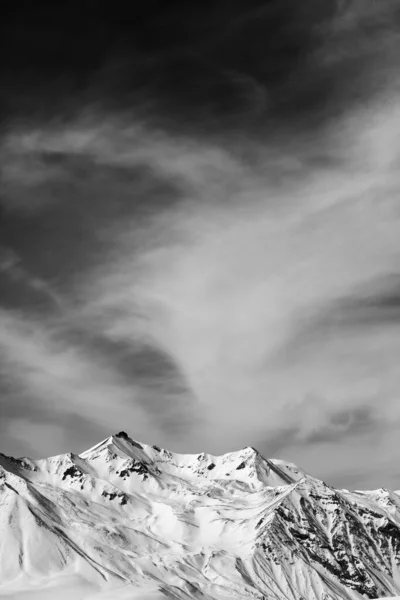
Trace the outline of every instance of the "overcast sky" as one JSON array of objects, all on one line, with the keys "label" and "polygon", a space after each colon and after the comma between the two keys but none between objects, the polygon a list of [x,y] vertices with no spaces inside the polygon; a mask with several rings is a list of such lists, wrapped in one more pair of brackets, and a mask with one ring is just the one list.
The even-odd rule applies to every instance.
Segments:
[{"label": "overcast sky", "polygon": [[258,0],[214,2],[209,9],[189,2],[148,2],[129,15],[117,6],[88,0],[59,7],[53,2],[36,2],[34,11],[21,2],[9,3],[4,36],[8,52],[2,73],[0,229],[0,450],[6,454],[39,456],[81,451],[122,428],[138,440],[177,451],[221,453],[252,445],[266,456],[287,459],[334,485],[351,488],[400,487],[400,175],[400,7],[396,0]]}]

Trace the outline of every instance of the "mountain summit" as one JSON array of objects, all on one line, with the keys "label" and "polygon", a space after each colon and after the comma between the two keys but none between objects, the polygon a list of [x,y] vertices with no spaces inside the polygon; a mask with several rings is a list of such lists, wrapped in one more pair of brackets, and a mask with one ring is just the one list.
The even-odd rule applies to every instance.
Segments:
[{"label": "mountain summit", "polygon": [[[132,440],[125,432],[119,432],[79,455],[73,453],[39,460],[0,456],[0,594],[10,598],[51,598],[111,598],[232,600],[250,598],[254,600],[350,600],[393,596],[400,593],[400,494],[383,489],[365,492],[334,489],[292,464],[273,459],[267,461],[252,447],[220,456],[205,454],[179,454]],[[64,589],[64,595],[58,594],[54,589]]]}]

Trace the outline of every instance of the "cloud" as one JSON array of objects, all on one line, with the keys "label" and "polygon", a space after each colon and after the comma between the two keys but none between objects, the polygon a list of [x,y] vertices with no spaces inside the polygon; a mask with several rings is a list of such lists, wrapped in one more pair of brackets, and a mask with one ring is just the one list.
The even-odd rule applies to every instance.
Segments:
[{"label": "cloud", "polygon": [[21,258],[10,248],[4,247],[0,247],[0,271],[6,274],[14,281],[23,283],[34,291],[42,294],[49,299],[54,307],[61,312],[64,310],[63,302],[61,298],[45,280],[30,273],[22,264]]},{"label": "cloud", "polygon": [[[80,431],[80,444],[87,444],[89,439],[82,440],[82,435],[96,442],[99,436],[107,436],[131,423],[130,430],[140,437],[140,432],[147,431],[150,438],[157,437],[160,425],[159,414],[167,437],[171,432],[164,410],[160,405],[158,413],[151,405],[152,396],[160,398],[155,383],[156,376],[149,367],[148,375],[153,381],[153,389],[146,388],[143,376],[132,381],[106,353],[90,351],[90,345],[72,343],[61,327],[51,323],[46,324],[3,309],[0,312],[0,347],[2,386],[2,428],[6,428],[3,439],[7,436],[12,440],[15,432],[15,422],[25,421],[24,430],[30,430],[29,446],[36,446],[35,452],[53,449],[55,441],[54,436],[61,426],[70,444],[78,441],[74,430]],[[164,384],[162,389],[164,405],[168,403],[171,416],[174,412],[173,395]],[[172,433],[184,419],[184,414],[176,414]],[[47,424],[48,436],[37,438],[36,433],[44,428]],[[157,356],[153,351],[153,363]],[[19,437],[22,429],[18,425]],[[135,353],[140,357],[138,348]]]}]

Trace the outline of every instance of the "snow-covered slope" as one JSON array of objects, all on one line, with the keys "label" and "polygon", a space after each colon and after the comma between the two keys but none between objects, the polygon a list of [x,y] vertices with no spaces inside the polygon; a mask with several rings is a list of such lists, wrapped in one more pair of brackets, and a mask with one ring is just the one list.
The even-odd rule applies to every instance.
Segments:
[{"label": "snow-covered slope", "polygon": [[123,432],[109,438],[80,455],[69,454],[42,460],[15,459],[0,455],[0,596],[21,600],[27,598],[121,598],[158,600],[164,597],[181,599],[228,600],[249,598],[263,600],[349,600],[395,596],[400,592],[400,495],[386,490],[363,492],[338,491],[287,462],[265,459],[251,447],[221,456],[176,454],[134,441]]}]

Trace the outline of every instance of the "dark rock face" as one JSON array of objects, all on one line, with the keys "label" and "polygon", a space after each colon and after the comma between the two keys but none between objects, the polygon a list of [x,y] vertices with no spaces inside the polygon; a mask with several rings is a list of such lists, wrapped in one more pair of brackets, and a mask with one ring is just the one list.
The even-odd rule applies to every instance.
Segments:
[{"label": "dark rock face", "polygon": [[131,464],[127,467],[119,472],[118,475],[124,479],[128,477],[133,473],[141,475],[146,479],[150,472],[147,466],[143,463],[139,461],[132,460]]},{"label": "dark rock face", "polygon": [[[306,564],[317,564],[340,581],[348,588],[368,598],[374,598],[387,595],[388,590],[382,583],[379,576],[374,575],[377,569],[390,577],[392,569],[392,557],[396,557],[396,563],[400,564],[400,522],[394,522],[381,514],[362,506],[356,506],[340,493],[319,482],[315,483],[315,488],[307,481],[307,488],[299,486],[295,494],[289,496],[274,510],[274,516],[268,527],[260,532],[258,544],[278,566],[282,560],[288,560],[284,549],[288,550],[293,560],[302,561]],[[257,524],[256,528],[260,530],[263,523],[263,518]]]},{"label": "dark rock face", "polygon": [[83,473],[81,472],[79,468],[74,465],[73,465],[68,468],[65,471],[62,477],[62,480],[66,480],[67,477],[76,478],[81,478],[83,477]]},{"label": "dark rock face", "polygon": [[111,492],[103,491],[101,495],[105,498],[109,499],[111,501],[117,498],[118,499],[120,500],[120,504],[123,505],[127,504],[128,499],[127,498],[126,494],[125,494],[121,492]]}]

